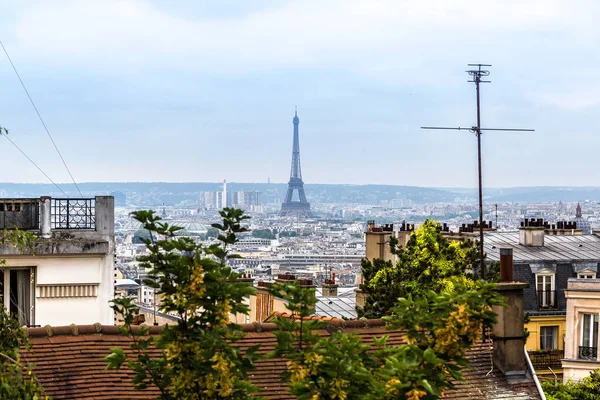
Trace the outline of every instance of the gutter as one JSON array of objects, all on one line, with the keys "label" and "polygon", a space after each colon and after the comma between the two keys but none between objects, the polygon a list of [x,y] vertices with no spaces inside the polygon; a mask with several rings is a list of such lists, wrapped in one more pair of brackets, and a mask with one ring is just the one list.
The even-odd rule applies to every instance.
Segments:
[{"label": "gutter", "polygon": [[524,348],[525,358],[533,379],[536,387],[540,396],[541,400],[547,400],[540,383],[537,376],[530,359],[526,348]]}]

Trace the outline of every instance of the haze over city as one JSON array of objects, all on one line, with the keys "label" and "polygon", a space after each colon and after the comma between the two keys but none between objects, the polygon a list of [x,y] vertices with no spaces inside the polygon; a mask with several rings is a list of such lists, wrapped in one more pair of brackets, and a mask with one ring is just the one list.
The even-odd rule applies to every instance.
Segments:
[{"label": "haze over city", "polygon": [[[475,92],[464,71],[468,62],[492,63],[490,82],[482,87],[482,126],[535,128],[533,133],[491,133],[483,135],[484,185],[491,187],[558,185],[598,186],[594,172],[600,165],[594,151],[598,146],[598,57],[596,45],[600,30],[596,25],[599,3],[591,1],[488,1],[475,4],[468,1],[389,2],[385,1],[210,2],[109,1],[101,2],[41,1],[0,4],[0,36],[68,163],[77,181],[201,181],[284,182],[288,180],[294,106],[298,105],[303,174],[306,183],[372,183],[442,187],[476,187],[476,141],[470,132],[421,131],[420,125],[467,126],[475,125]],[[0,58],[0,121],[14,139],[57,183],[70,180],[4,54]],[[15,148],[3,140],[3,160],[20,171],[2,178],[7,182],[48,182]]]}]

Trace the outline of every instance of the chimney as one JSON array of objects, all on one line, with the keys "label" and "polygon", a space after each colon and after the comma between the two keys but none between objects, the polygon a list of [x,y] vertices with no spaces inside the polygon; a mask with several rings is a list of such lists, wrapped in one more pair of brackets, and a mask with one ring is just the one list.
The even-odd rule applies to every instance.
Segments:
[{"label": "chimney", "polygon": [[369,220],[367,223],[367,232],[372,232],[375,227],[375,221],[373,220]]},{"label": "chimney", "polygon": [[500,282],[514,282],[513,271],[513,248],[500,248],[499,252],[500,254]]},{"label": "chimney", "polygon": [[324,282],[322,286],[322,295],[326,297],[337,297],[338,293],[338,286],[335,282],[335,273],[332,274],[332,279],[328,279],[324,280]]},{"label": "chimney", "polygon": [[500,248],[501,262],[500,281],[495,288],[504,298],[505,306],[493,306],[493,310],[497,315],[498,322],[492,327],[493,337],[493,364],[509,379],[521,379],[525,377],[527,371],[524,350],[524,309],[523,288],[529,287],[527,283],[513,282],[513,248]]},{"label": "chimney", "polygon": [[247,283],[252,286],[254,282],[254,279],[251,274],[241,274],[238,278],[239,281],[242,282]]},{"label": "chimney", "polygon": [[257,283],[256,293],[256,297],[255,318],[256,322],[262,322],[274,312],[274,297],[270,289],[272,283],[261,281]]},{"label": "chimney", "polygon": [[413,233],[414,229],[414,225],[408,224],[404,221],[403,221],[397,233],[398,243],[398,247],[400,248],[404,248],[408,242],[412,233]]},{"label": "chimney", "polygon": [[531,247],[540,247],[544,246],[545,226],[543,219],[537,219],[532,218],[530,221],[526,219],[521,225],[519,232],[519,241],[520,245]]}]

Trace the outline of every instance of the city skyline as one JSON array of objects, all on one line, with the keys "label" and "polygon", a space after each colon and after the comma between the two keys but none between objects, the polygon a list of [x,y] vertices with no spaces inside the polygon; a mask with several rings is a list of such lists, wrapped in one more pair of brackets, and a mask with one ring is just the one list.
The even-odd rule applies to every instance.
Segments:
[{"label": "city skyline", "polygon": [[[474,7],[467,1],[403,4],[392,2],[256,2],[251,5],[233,1],[201,5],[190,2],[176,3],[114,1],[87,3],[60,1],[1,5],[0,36],[78,182],[137,181],[195,182],[199,181],[286,182],[289,175],[290,123],[296,103],[302,120],[302,150],[304,183],[379,184],[455,188],[476,186],[476,142],[470,132],[422,132],[420,125],[471,126],[475,121],[475,93],[464,71],[468,62],[491,63],[491,83],[482,87],[483,127],[534,127],[535,133],[487,133],[483,135],[483,187],[554,186],[597,186],[593,171],[600,166],[593,151],[600,143],[595,131],[600,97],[593,82],[600,78],[595,43],[600,31],[593,23],[600,5],[590,1],[529,1],[519,2],[488,1]],[[0,101],[0,125],[10,130],[10,137],[58,183],[70,180],[7,61],[0,52],[0,79],[4,95]],[[46,182],[44,177],[7,141],[2,139],[4,161],[20,171],[3,179],[8,182]]]}]

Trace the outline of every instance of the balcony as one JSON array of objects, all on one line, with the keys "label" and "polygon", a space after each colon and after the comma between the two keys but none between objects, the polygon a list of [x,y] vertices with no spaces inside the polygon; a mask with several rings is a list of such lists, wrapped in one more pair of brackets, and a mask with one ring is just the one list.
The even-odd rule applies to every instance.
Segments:
[{"label": "balcony", "polygon": [[578,357],[578,359],[585,360],[597,360],[598,354],[597,350],[599,349],[597,347],[593,347],[579,346]]},{"label": "balcony", "polygon": [[39,218],[40,206],[39,208],[40,199],[0,199],[0,230],[17,228],[23,230],[32,230],[39,229],[40,222]]},{"label": "balcony", "polygon": [[91,198],[82,198],[80,199],[50,199],[51,203],[50,207],[51,211],[51,229],[95,229],[95,199]]},{"label": "balcony", "polygon": [[557,309],[558,307],[556,292],[555,290],[537,290],[537,300],[539,309]]},{"label": "balcony", "polygon": [[543,370],[547,371],[549,367],[554,370],[558,369],[562,369],[562,365],[561,361],[564,357],[564,350],[553,350],[545,351],[541,351],[535,351],[529,352],[529,356],[533,366],[535,370]]},{"label": "balcony", "polygon": [[95,230],[96,226],[96,198],[71,199],[42,197],[43,198],[4,199],[0,199],[0,230],[9,229],[31,230],[78,229]]}]

